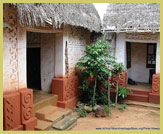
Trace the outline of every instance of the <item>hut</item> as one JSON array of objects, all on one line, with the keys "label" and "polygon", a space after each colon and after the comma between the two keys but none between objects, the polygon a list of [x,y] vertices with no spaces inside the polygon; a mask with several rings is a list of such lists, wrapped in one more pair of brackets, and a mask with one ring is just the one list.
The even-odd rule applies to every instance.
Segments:
[{"label": "hut", "polygon": [[[100,32],[102,26],[100,18],[93,4],[85,3],[27,3],[7,4],[7,3],[3,5],[3,98],[4,122],[3,124],[4,130],[31,130],[35,129],[37,122],[34,112],[44,105],[45,106],[52,104],[64,108],[70,108],[74,107],[77,101],[78,91],[78,77],[75,72],[77,72],[75,67],[76,63],[84,54],[85,48],[86,50],[85,44],[89,44],[91,41],[91,33]],[[47,109],[44,111],[49,112],[55,109]],[[43,96],[41,91],[47,92],[47,96],[45,93]],[[56,94],[52,96],[48,94],[49,93]]]},{"label": "hut", "polygon": [[[111,50],[112,54],[116,57],[118,62],[122,62],[126,68],[127,77],[125,74],[124,76],[125,80],[123,81],[123,85],[129,87],[127,88],[133,89],[134,93],[133,95],[129,95],[127,99],[131,100],[147,102],[156,103],[160,103],[160,4],[158,3],[111,3],[107,5],[107,10],[104,16],[103,21],[103,26],[102,30],[104,31],[106,40],[111,40],[112,44]],[[135,83],[136,81],[137,85],[129,85]]]}]

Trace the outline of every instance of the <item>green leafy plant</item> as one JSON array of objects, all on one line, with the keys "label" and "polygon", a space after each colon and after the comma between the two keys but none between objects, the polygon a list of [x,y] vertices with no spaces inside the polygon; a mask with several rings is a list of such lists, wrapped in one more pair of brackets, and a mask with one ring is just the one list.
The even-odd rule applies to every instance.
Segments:
[{"label": "green leafy plant", "polygon": [[[103,82],[108,80],[108,75],[110,79],[110,77],[112,73],[112,70],[109,69],[109,66],[111,66],[113,61],[116,59],[109,54],[110,44],[108,44],[102,39],[98,41],[98,43],[91,45],[86,45],[87,47],[86,54],[81,58],[77,64],[78,67],[82,68],[81,71],[81,86],[79,87],[83,92],[84,97],[82,99],[93,106],[101,100],[97,99],[95,99],[99,96],[100,96],[104,95],[101,90],[101,86]],[[92,82],[88,82],[89,77],[90,78],[92,78]],[[109,87],[108,90],[110,90]]]},{"label": "green leafy plant", "polygon": [[86,117],[88,113],[87,114],[86,110],[83,108],[78,110],[80,111],[78,112],[81,118],[82,117]]},{"label": "green leafy plant", "polygon": [[121,104],[125,97],[126,99],[128,93],[129,94],[133,93],[134,92],[130,89],[128,89],[122,86],[119,86],[118,89],[118,100]]},{"label": "green leafy plant", "polygon": [[108,105],[104,105],[104,107],[108,116],[110,115],[108,114],[112,114],[111,113],[110,109]]},{"label": "green leafy plant", "polygon": [[121,112],[123,112],[127,105],[128,104],[124,104],[122,105],[118,108]]},{"label": "green leafy plant", "polygon": [[119,90],[118,92],[119,88],[118,89],[119,85],[119,82],[121,77],[121,73],[125,71],[125,68],[123,64],[121,63],[114,62],[113,66],[114,68],[114,74],[117,75],[118,78],[116,82],[116,91],[115,104],[115,108],[117,106],[118,96]]}]

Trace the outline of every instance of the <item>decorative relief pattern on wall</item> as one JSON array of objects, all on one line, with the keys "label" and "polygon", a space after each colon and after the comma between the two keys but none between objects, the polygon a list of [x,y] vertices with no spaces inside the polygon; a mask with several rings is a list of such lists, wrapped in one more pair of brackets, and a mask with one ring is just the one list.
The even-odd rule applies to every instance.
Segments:
[{"label": "decorative relief pattern on wall", "polygon": [[152,86],[152,93],[159,94],[160,94],[160,74],[155,74],[153,75]]},{"label": "decorative relief pattern on wall", "polygon": [[66,40],[65,53],[65,73],[68,78],[69,75],[69,68],[68,55],[68,51],[67,42]]},{"label": "decorative relief pattern on wall", "polygon": [[[7,35],[7,42],[4,43],[4,49],[7,49],[8,53],[9,63],[8,67],[4,67],[4,69],[8,69],[9,73],[9,75],[10,75],[8,79],[10,79],[7,81],[10,81],[10,87],[11,89],[9,90],[17,90],[18,88],[18,54],[17,37],[17,18],[16,11],[12,9],[8,9],[4,14],[4,23],[8,24],[8,27],[5,27],[4,30],[4,34]],[[7,8],[6,6],[5,8]]]},{"label": "decorative relief pattern on wall", "polygon": [[3,103],[4,111],[3,115],[4,121],[4,130],[9,130],[13,129],[17,127],[21,124],[20,119],[20,94],[15,92],[16,93],[11,93],[3,96]]},{"label": "decorative relief pattern on wall", "polygon": [[[119,82],[119,86],[121,86],[126,87],[127,79],[127,73],[125,72],[124,71],[121,75],[120,81]],[[113,86],[115,89],[116,86],[117,76],[114,75],[111,79],[112,84],[113,82]]]},{"label": "decorative relief pattern on wall", "polygon": [[157,39],[158,35],[155,33],[149,33],[145,32],[147,33],[126,33],[126,39],[140,40],[146,40],[153,41],[157,41]]},{"label": "decorative relief pattern on wall", "polygon": [[13,110],[14,112],[14,106],[12,102],[8,99],[6,99],[6,118],[7,116],[6,121],[7,122],[6,125],[7,125],[6,128],[7,129],[13,129],[14,119],[14,115]]},{"label": "decorative relief pattern on wall", "polygon": [[68,39],[67,44],[68,58],[69,74],[70,75],[74,74],[75,72],[75,68],[76,64],[81,57],[85,54],[86,46],[84,45],[89,44],[90,44],[90,33],[89,31],[85,29],[80,27],[76,27],[67,25],[66,27],[65,25],[65,30],[67,33]]},{"label": "decorative relief pattern on wall", "polygon": [[78,96],[79,89],[78,88],[79,80],[78,76],[73,76],[71,77],[66,79],[65,89],[63,90],[65,90],[64,94],[65,92],[64,96],[64,100],[66,101],[76,96]]},{"label": "decorative relief pattern on wall", "polygon": [[52,93],[58,95],[58,99],[57,106],[64,108],[74,108],[76,105],[78,101],[78,97],[81,93],[78,87],[79,85],[79,77],[77,76],[72,75],[66,78],[54,78],[52,82]]},{"label": "decorative relief pattern on wall", "polygon": [[30,89],[26,90],[24,90],[20,91],[21,97],[21,108],[22,112],[21,110],[22,114],[22,123],[24,123],[24,122],[29,120],[32,116],[33,115],[32,110],[33,112],[33,106],[32,108],[33,104],[33,91]]},{"label": "decorative relief pattern on wall", "polygon": [[30,89],[24,88],[26,89],[24,89],[17,91],[10,92],[3,95],[3,116],[4,120],[3,127],[4,130],[34,130],[34,129],[37,124],[37,119],[34,117],[33,116],[32,109],[33,111],[33,91]]}]

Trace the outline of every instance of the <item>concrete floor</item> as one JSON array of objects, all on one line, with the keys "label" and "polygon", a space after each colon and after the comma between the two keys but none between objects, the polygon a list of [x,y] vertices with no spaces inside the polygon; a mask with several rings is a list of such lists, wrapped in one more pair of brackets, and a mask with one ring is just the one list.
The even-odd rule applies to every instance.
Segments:
[{"label": "concrete floor", "polygon": [[139,90],[152,90],[152,84],[144,83],[137,82],[137,85],[133,85],[127,84],[127,88]]}]

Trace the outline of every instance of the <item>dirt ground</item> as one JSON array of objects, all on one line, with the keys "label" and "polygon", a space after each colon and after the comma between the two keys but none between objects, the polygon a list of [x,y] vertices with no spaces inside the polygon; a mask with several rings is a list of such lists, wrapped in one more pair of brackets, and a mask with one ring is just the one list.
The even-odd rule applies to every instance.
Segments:
[{"label": "dirt ground", "polygon": [[79,118],[77,122],[77,125],[72,129],[70,130],[96,130],[96,128],[117,128],[115,127],[122,128],[132,128],[130,127],[137,128],[144,128],[142,127],[151,128],[160,128],[160,109],[158,108],[148,107],[133,105],[128,105],[124,111],[122,112],[121,112],[117,109],[111,109],[111,115],[108,117],[104,117],[96,118],[93,113],[88,114],[87,117],[83,118]]}]

